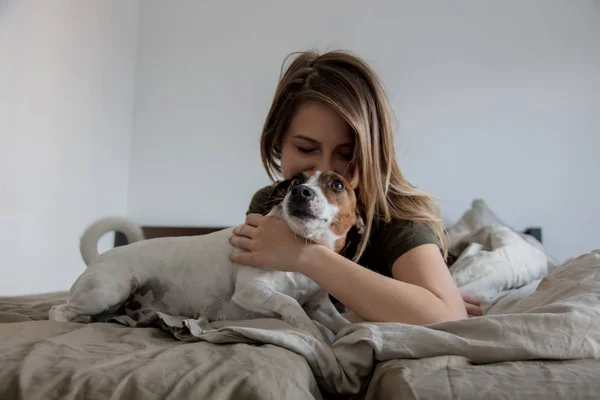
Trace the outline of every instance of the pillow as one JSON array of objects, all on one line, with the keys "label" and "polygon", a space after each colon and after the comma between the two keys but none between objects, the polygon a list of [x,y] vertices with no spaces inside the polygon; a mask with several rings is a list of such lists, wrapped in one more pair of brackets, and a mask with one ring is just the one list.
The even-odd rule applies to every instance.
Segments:
[{"label": "pillow", "polygon": [[474,199],[470,209],[465,212],[458,222],[448,229],[449,243],[449,250],[452,251],[460,240],[466,236],[486,226],[496,224],[506,226],[492,210],[488,206],[483,199]]},{"label": "pillow", "polygon": [[463,238],[486,226],[495,224],[505,226],[521,236],[529,244],[541,250],[545,253],[551,267],[559,266],[558,262],[546,251],[542,243],[530,235],[513,229],[501,220],[490,208],[483,199],[474,199],[471,204],[471,208],[466,211],[456,224],[452,225],[448,230],[449,252],[456,256],[461,255],[456,253],[461,251],[457,246]]}]

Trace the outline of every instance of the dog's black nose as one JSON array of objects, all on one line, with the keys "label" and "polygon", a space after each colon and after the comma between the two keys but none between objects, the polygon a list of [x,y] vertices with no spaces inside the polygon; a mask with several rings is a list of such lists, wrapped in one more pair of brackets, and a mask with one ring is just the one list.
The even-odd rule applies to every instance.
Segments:
[{"label": "dog's black nose", "polygon": [[294,197],[297,197],[303,200],[308,200],[314,197],[315,197],[315,192],[310,188],[306,186],[295,186],[292,190],[291,192]]}]

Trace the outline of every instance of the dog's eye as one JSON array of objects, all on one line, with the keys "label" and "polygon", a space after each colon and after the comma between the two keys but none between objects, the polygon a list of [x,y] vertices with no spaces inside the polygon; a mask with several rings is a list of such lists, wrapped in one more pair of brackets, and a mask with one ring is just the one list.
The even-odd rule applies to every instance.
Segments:
[{"label": "dog's eye", "polygon": [[290,185],[291,187],[292,185],[292,187],[297,185],[300,184],[300,179],[296,178],[297,179],[293,179]]},{"label": "dog's eye", "polygon": [[345,186],[343,182],[339,180],[333,180],[331,183],[331,187],[334,191],[339,192],[343,191],[345,190]]}]

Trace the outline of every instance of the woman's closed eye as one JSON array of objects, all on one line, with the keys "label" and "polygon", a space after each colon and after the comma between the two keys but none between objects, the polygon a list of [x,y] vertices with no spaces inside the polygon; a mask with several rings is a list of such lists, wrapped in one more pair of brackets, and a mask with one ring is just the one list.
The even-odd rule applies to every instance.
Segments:
[{"label": "woman's closed eye", "polygon": [[[310,148],[309,148],[298,146],[295,147],[301,152],[307,154],[311,153],[317,150],[318,149]],[[336,155],[346,160],[348,160],[352,158],[352,153],[348,154],[344,152],[337,152]]]},{"label": "woman's closed eye", "polygon": [[336,153],[345,160],[351,160],[353,158],[353,154],[351,152],[350,154],[342,152]]},{"label": "woman's closed eye", "polygon": [[316,150],[312,148],[308,148],[297,146],[296,147],[300,152],[305,153],[310,153],[312,152]]}]

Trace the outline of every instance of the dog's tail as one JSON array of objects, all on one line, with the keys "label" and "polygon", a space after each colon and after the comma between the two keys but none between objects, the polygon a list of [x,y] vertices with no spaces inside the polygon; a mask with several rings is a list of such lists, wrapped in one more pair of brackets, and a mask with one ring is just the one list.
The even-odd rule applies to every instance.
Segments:
[{"label": "dog's tail", "polygon": [[98,250],[98,240],[106,233],[114,231],[123,233],[126,236],[129,243],[140,241],[145,239],[142,229],[134,222],[131,219],[123,217],[107,217],[96,221],[86,228],[80,239],[80,253],[87,267],[99,255]]}]

